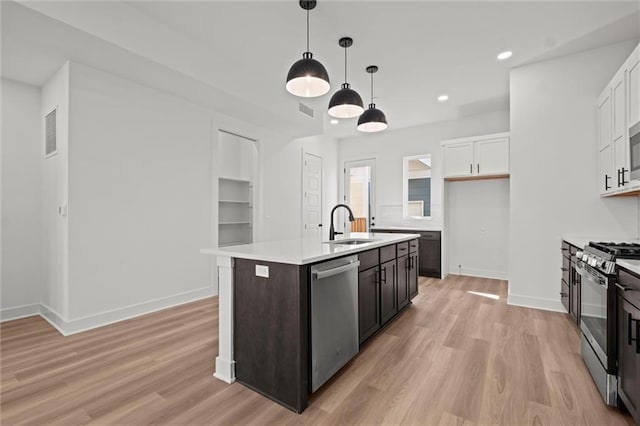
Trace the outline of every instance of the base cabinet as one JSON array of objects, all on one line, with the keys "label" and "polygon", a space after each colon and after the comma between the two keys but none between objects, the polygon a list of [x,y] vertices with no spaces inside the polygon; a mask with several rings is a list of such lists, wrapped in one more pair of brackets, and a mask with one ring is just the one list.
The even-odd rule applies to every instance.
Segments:
[{"label": "base cabinet", "polygon": [[392,251],[389,246],[358,253],[360,264],[358,289],[359,315],[359,340],[361,345],[370,338],[410,303],[411,299],[418,294],[418,279],[417,266],[419,262],[418,243],[416,239],[409,242],[400,243],[394,246]]},{"label": "base cabinet", "polygon": [[359,272],[358,294],[359,316],[359,342],[362,343],[371,336],[379,329],[381,325],[379,305],[380,305],[380,299],[378,281],[379,268],[377,266],[364,271]]},{"label": "base cabinet", "polygon": [[618,369],[617,378],[619,399],[623,402],[637,424],[640,424],[640,298],[639,294],[640,286],[640,277],[620,268],[617,279],[619,289],[622,288],[626,290],[618,290],[618,304],[617,313],[618,335]]},{"label": "base cabinet", "polygon": [[563,240],[561,247],[562,257],[560,295],[560,300],[567,312],[571,317],[573,322],[579,326],[580,322],[581,286],[581,277],[576,268],[576,260],[577,247]]}]

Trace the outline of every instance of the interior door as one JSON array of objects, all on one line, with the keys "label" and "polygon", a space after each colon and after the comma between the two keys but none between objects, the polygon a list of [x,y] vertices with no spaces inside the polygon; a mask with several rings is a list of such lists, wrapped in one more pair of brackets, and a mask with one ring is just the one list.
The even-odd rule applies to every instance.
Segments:
[{"label": "interior door", "polygon": [[322,235],[322,158],[318,156],[305,152],[303,155],[303,237],[320,239]]},{"label": "interior door", "polygon": [[375,226],[375,159],[368,159],[364,160],[350,161],[345,162],[344,172],[345,176],[345,202],[352,210],[356,220],[351,225],[351,232],[369,232],[372,226]]}]

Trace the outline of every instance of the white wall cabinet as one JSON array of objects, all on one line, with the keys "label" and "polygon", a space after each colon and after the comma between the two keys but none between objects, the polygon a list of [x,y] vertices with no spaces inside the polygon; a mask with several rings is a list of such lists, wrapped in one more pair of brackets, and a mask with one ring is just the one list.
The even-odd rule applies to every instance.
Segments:
[{"label": "white wall cabinet", "polygon": [[476,179],[495,177],[507,177],[509,173],[509,133],[501,133],[447,141],[442,142],[443,174],[444,178],[449,180]]},{"label": "white wall cabinet", "polygon": [[630,181],[630,153],[629,128],[640,121],[640,44],[616,73],[599,97],[597,105],[598,145],[598,183],[601,196],[628,195],[632,192],[640,192],[640,180]]}]

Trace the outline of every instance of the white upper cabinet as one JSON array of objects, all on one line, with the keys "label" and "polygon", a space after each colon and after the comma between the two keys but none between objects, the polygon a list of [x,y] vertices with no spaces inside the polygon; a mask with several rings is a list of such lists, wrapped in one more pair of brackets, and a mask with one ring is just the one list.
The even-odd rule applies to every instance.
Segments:
[{"label": "white upper cabinet", "polygon": [[635,193],[640,190],[640,180],[630,181],[630,151],[629,128],[640,121],[640,44],[616,73],[598,99],[597,107],[598,145],[598,173],[599,191],[602,196],[619,195],[627,195],[631,192]]},{"label": "white upper cabinet", "polygon": [[509,174],[509,139],[505,137],[477,141],[475,145],[476,171],[477,175],[488,175]]},{"label": "white upper cabinet", "polygon": [[462,143],[456,143],[442,147],[443,151],[443,173],[445,177],[456,177],[473,176],[474,150],[473,142],[464,142]]},{"label": "white upper cabinet", "polygon": [[640,45],[633,52],[627,61],[627,79],[628,83],[627,88],[627,111],[628,115],[627,122],[629,128],[640,121]]},{"label": "white upper cabinet", "polygon": [[444,179],[478,179],[490,177],[507,177],[509,173],[509,133],[504,133],[472,137],[442,142],[443,172]]}]

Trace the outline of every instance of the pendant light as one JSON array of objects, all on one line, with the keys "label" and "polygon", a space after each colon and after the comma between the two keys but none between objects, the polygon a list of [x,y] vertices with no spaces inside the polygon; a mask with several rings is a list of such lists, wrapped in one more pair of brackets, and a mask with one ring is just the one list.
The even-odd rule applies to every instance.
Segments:
[{"label": "pendant light", "polygon": [[373,103],[373,74],[378,71],[378,66],[367,66],[366,71],[371,74],[371,102],[368,107],[359,118],[357,128],[359,131],[366,132],[376,132],[384,130],[388,127],[386,117],[384,113],[381,110],[377,109],[375,103]]},{"label": "pendant light", "polygon": [[318,61],[314,59],[312,54],[309,50],[309,11],[316,7],[316,0],[300,0],[300,6],[307,11],[307,50],[303,54],[303,58],[294,63],[288,72],[286,86],[287,91],[297,96],[304,97],[315,97],[323,95],[330,90],[329,76],[323,65]]},{"label": "pendant light", "polygon": [[353,118],[359,116],[364,111],[362,99],[358,93],[350,88],[350,85],[347,81],[347,48],[353,44],[353,40],[349,37],[344,37],[339,40],[339,45],[345,49],[345,81],[342,85],[340,90],[335,93],[330,100],[329,105],[328,114],[333,117],[338,118]]}]

